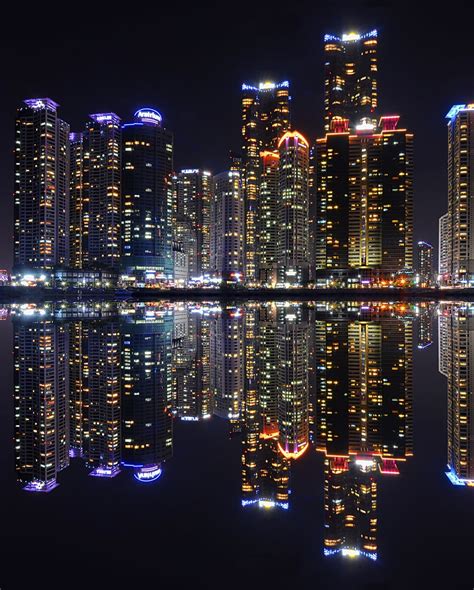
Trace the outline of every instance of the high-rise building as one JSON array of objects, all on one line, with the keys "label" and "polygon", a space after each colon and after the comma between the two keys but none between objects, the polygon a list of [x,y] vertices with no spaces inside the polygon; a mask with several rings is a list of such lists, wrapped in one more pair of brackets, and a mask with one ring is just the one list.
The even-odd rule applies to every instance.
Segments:
[{"label": "high-rise building", "polygon": [[79,269],[87,268],[89,264],[88,253],[88,244],[90,217],[89,205],[90,201],[89,184],[89,155],[87,137],[87,133],[70,133],[70,217],[69,221],[70,241],[70,264],[72,268]]},{"label": "high-rise building", "polygon": [[449,278],[451,270],[451,242],[449,213],[446,213],[439,218],[439,237],[438,264],[438,269],[439,279],[441,283],[447,282]]},{"label": "high-rise building", "polygon": [[471,160],[474,148],[474,104],[462,105],[453,105],[447,114],[448,124],[448,213],[447,230],[450,240],[450,246],[446,249],[450,259],[450,265],[448,282],[455,286],[474,286],[474,223],[472,219],[474,212],[471,196],[474,190],[474,177],[472,173],[473,166]]},{"label": "high-rise building", "polygon": [[69,191],[69,125],[58,117],[58,104],[49,98],[25,100],[17,112],[15,136],[14,266],[14,282],[32,283],[37,281],[48,282],[55,268],[67,266],[69,262],[69,223],[68,219]]},{"label": "high-rise building", "polygon": [[57,486],[57,473],[69,465],[69,424],[68,397],[69,393],[68,372],[68,335],[67,326],[49,319],[42,320],[20,319],[14,322],[14,394],[15,416],[15,455],[18,478],[24,485],[24,490],[36,492],[49,492]]},{"label": "high-rise building", "polygon": [[419,285],[422,287],[430,287],[433,281],[433,246],[425,241],[418,241],[417,246],[417,269],[419,277]]},{"label": "high-rise building", "polygon": [[91,114],[86,133],[88,145],[89,161],[89,221],[87,253],[88,264],[93,268],[119,271],[120,265],[121,243],[121,119],[114,113]]},{"label": "high-rise building", "polygon": [[340,37],[330,34],[324,36],[325,70],[325,129],[328,133],[331,128],[331,122],[335,119],[348,119],[351,125],[357,125],[361,123],[376,123],[377,95],[377,31],[373,30],[364,34],[352,33],[344,34]]},{"label": "high-rise building", "polygon": [[255,86],[247,84],[242,84],[242,123],[243,183],[245,194],[245,237],[246,247],[245,270],[246,281],[251,284],[255,284],[258,279],[258,262],[257,257],[259,237],[258,232],[260,210],[259,197],[261,168],[260,155],[262,151],[275,150],[281,135],[290,129],[290,108],[289,81],[284,81],[277,83],[267,81]]},{"label": "high-rise building", "polygon": [[210,225],[211,205],[213,197],[213,185],[211,173],[207,171],[196,169],[184,169],[175,176],[175,187],[176,213],[177,219],[184,218],[191,224],[191,241],[189,249],[189,273],[191,279],[201,277],[210,272]]},{"label": "high-rise building", "polygon": [[133,122],[122,125],[122,272],[127,283],[141,285],[167,282],[173,280],[173,255],[172,251],[173,231],[173,206],[172,183],[173,161],[173,134],[162,126],[162,116],[157,110],[150,108],[143,108],[136,111]]},{"label": "high-rise building", "polygon": [[279,140],[278,205],[279,212],[278,219],[277,281],[279,285],[301,286],[309,280],[309,242],[308,227],[309,205],[309,143],[299,132],[286,132]]},{"label": "high-rise building", "polygon": [[275,286],[277,282],[278,242],[280,217],[279,216],[281,204],[279,200],[279,171],[280,157],[278,151],[262,151],[261,156],[261,164],[260,187],[258,199],[257,231],[258,237],[257,263],[258,271],[258,282],[262,285]]},{"label": "high-rise building", "polygon": [[324,284],[337,280],[361,282],[367,274],[372,281],[404,284],[407,274],[413,271],[413,135],[406,130],[398,128],[398,115],[380,118],[380,126],[377,130],[370,125],[359,126],[354,133],[350,133],[348,120],[333,120],[331,131],[322,139],[317,140],[316,153],[317,194],[316,241],[315,264],[316,274]]},{"label": "high-rise building", "polygon": [[214,275],[228,283],[241,282],[244,278],[244,204],[242,187],[241,174],[236,168],[226,172],[214,176],[214,197],[211,209],[211,265]]}]

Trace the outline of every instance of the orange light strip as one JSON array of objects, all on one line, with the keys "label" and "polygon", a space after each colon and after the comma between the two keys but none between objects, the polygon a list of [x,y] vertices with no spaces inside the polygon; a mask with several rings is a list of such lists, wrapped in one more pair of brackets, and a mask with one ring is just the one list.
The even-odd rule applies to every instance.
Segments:
[{"label": "orange light strip", "polygon": [[309,148],[309,143],[305,137],[300,133],[297,131],[287,131],[280,139],[278,145],[279,148],[285,140],[291,138],[296,138],[300,140],[302,142]]}]

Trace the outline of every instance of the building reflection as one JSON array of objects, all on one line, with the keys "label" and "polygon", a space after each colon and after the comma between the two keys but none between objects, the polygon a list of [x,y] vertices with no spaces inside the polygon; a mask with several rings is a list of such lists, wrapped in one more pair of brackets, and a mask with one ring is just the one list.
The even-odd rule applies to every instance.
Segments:
[{"label": "building reflection", "polygon": [[158,306],[144,305],[135,309],[133,314],[125,315],[121,329],[122,411],[122,452],[121,463],[123,467],[132,469],[135,479],[146,482],[154,481],[161,476],[163,462],[171,458],[173,451],[172,388],[172,358],[173,310]]},{"label": "building reflection", "polygon": [[453,303],[442,303],[439,309],[438,323],[439,339],[439,370],[447,379],[447,477],[452,484],[458,486],[474,486],[474,405],[473,398],[474,376],[471,370],[474,365],[473,357],[474,353],[474,305],[470,303],[463,304]]},{"label": "building reflection", "polygon": [[[401,304],[250,302],[240,304],[196,303],[118,303],[112,304],[74,304],[14,309],[15,413],[16,462],[19,481],[26,490],[49,491],[58,485],[58,475],[73,459],[83,464],[91,476],[110,478],[129,474],[142,483],[156,482],[173,456],[173,439],[192,423],[213,419],[226,421],[229,435],[241,439],[240,501],[243,507],[282,510],[290,509],[292,462],[305,461],[316,451],[323,455],[324,497],[324,555],[364,556],[376,560],[378,552],[378,488],[382,477],[399,475],[404,461],[412,455],[412,354],[414,330],[423,314],[430,320],[431,307],[416,308]],[[461,386],[453,381],[466,364],[470,325],[469,313],[459,309],[456,315],[440,314],[443,352],[451,399]],[[461,471],[462,456],[452,463],[458,481],[468,481],[471,476]],[[465,419],[460,417],[458,431],[453,417],[449,433],[460,432]],[[451,456],[459,449],[460,443],[450,443]],[[452,352],[457,337],[458,352]]]},{"label": "building reflection", "polygon": [[324,555],[340,554],[351,557],[362,555],[373,560],[377,559],[377,488],[380,475],[399,475],[399,464],[412,455],[412,365],[413,323],[402,318],[404,310],[363,305],[352,310],[350,305],[339,305],[328,318],[324,309],[314,324],[317,391],[316,449],[324,454],[324,496],[325,524]]},{"label": "building reflection", "polygon": [[68,354],[68,327],[50,319],[30,320],[14,322],[14,401],[15,423],[15,458],[18,479],[27,491],[48,492],[58,486],[57,474],[69,465],[68,380],[67,362]]}]

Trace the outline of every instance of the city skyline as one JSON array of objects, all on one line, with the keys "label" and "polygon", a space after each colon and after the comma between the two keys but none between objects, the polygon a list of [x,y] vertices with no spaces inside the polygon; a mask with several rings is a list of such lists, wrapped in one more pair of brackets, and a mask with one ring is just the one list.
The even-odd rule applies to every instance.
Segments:
[{"label": "city skyline", "polygon": [[[198,166],[216,173],[225,170],[229,150],[239,146],[238,128],[238,88],[243,81],[257,82],[268,77],[275,79],[289,79],[292,87],[292,126],[308,136],[311,144],[322,133],[322,54],[323,36],[327,33],[339,34],[344,30],[378,28],[383,41],[380,45],[381,58],[380,77],[378,85],[380,113],[400,112],[409,130],[414,130],[416,145],[415,193],[415,240],[422,239],[435,244],[437,235],[436,218],[420,231],[421,222],[417,211],[427,205],[440,216],[443,212],[443,203],[447,183],[442,164],[446,158],[444,115],[453,103],[468,102],[474,94],[466,78],[462,84],[456,82],[437,107],[432,97],[422,101],[422,108],[418,107],[416,117],[413,101],[408,101],[407,92],[399,92],[413,85],[413,68],[419,58],[412,48],[411,62],[405,60],[403,68],[397,68],[394,57],[409,53],[410,43],[399,44],[400,34],[395,30],[403,11],[398,15],[392,15],[388,6],[374,6],[370,3],[354,19],[349,9],[346,16],[337,19],[329,15],[311,30],[309,24],[305,25],[299,35],[300,44],[305,49],[303,62],[291,60],[291,53],[281,51],[259,60],[255,64],[239,63],[225,73],[222,84],[218,83],[216,89],[227,99],[216,102],[216,94],[206,98],[206,108],[216,112],[214,117],[206,116],[206,109],[199,111],[211,127],[223,117],[229,123],[224,125],[226,136],[220,130],[219,141],[210,146],[202,142],[203,135],[192,133],[193,128],[202,124],[201,117],[194,117],[194,107],[184,110],[190,133],[180,130],[182,116],[177,116],[183,99],[173,101],[176,90],[184,81],[169,85],[160,85],[159,97],[150,99],[154,95],[145,77],[142,91],[138,83],[134,85],[134,92],[144,97],[139,104],[136,97],[127,98],[123,93],[117,94],[112,87],[109,93],[104,92],[98,101],[92,97],[84,101],[85,110],[81,109],[77,97],[68,96],[54,77],[50,84],[35,81],[35,74],[23,68],[22,83],[16,85],[20,94],[15,97],[16,103],[27,96],[51,96],[61,103],[61,116],[70,123],[72,129],[82,129],[86,111],[95,112],[101,108],[117,111],[125,120],[129,112],[145,104],[156,106],[162,112],[168,127],[174,131],[176,151],[176,169]],[[461,78],[461,65],[468,56],[464,55],[450,67]],[[408,31],[414,28],[413,18],[407,13],[401,28]],[[7,196],[12,192],[6,184],[11,168],[6,168],[2,176],[6,185],[1,188]],[[197,159],[189,145],[195,137],[199,137],[200,142]],[[0,255],[5,257],[4,266],[10,267],[8,245],[4,243]],[[426,141],[427,127],[438,138],[436,142]],[[437,59],[441,77],[447,55]],[[423,76],[430,72],[430,63],[416,75]],[[429,17],[437,27],[442,25],[432,13]],[[458,50],[462,53],[463,35],[459,34]],[[25,92],[33,86],[43,92]],[[8,126],[6,121],[4,137],[8,138]],[[306,65],[306,74],[302,77],[302,64]],[[263,15],[257,14],[255,27]],[[1,163],[8,162],[8,153]],[[421,38],[427,33],[417,31]],[[436,166],[428,162],[439,162]],[[266,39],[272,45],[273,39]]]}]

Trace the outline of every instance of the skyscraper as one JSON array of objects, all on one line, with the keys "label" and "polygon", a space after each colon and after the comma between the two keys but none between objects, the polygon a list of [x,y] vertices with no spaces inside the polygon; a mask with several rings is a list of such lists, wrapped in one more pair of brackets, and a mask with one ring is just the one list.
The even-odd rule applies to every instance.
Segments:
[{"label": "skyscraper", "polygon": [[166,282],[173,280],[173,265],[172,242],[173,238],[172,209],[173,134],[162,126],[162,116],[157,110],[150,108],[143,108],[135,111],[134,122],[122,125],[122,270],[128,283],[142,285]]},{"label": "skyscraper", "polygon": [[190,222],[192,234],[189,255],[189,270],[190,278],[197,278],[209,273],[210,269],[210,223],[211,205],[213,197],[213,184],[210,172],[197,169],[182,169],[175,178],[176,204],[176,213],[177,219],[183,218]]},{"label": "skyscraper", "polygon": [[438,239],[439,237],[438,266],[438,272],[441,283],[445,283],[449,278],[451,270],[451,247],[450,224],[450,218],[449,213],[446,213],[439,218],[439,232]]},{"label": "skyscraper", "polygon": [[299,132],[286,132],[279,140],[278,207],[279,208],[277,242],[278,285],[284,285],[301,286],[307,282],[309,277],[309,245],[308,226],[309,204],[309,143]]},{"label": "skyscraper", "polygon": [[225,282],[230,283],[241,282],[244,277],[244,205],[241,174],[238,170],[234,169],[224,172],[214,177],[214,197],[211,210],[211,266],[214,274]]},{"label": "skyscraper", "polygon": [[455,286],[472,286],[474,282],[474,232],[472,195],[474,191],[474,180],[471,160],[474,147],[474,104],[462,105],[453,105],[447,114],[448,124],[448,211],[447,232],[449,232],[450,246],[447,251],[450,258],[449,283]]},{"label": "skyscraper", "polygon": [[89,264],[88,253],[88,244],[90,217],[89,205],[90,201],[89,182],[89,156],[87,134],[83,133],[70,133],[70,217],[69,221],[70,239],[70,264],[72,268],[79,269],[87,268]]},{"label": "skyscraper", "polygon": [[378,131],[369,124],[357,127],[355,133],[350,133],[348,120],[333,120],[331,131],[322,139],[317,140],[316,153],[317,194],[316,255],[315,264],[317,276],[326,284],[339,277],[344,281],[360,282],[367,275],[370,280],[385,284],[407,279],[396,279],[413,270],[413,135],[406,130],[398,128],[398,116],[381,117]]},{"label": "skyscraper", "polygon": [[69,223],[68,219],[69,191],[69,125],[58,117],[58,104],[49,98],[25,100],[17,112],[15,136],[15,187],[14,216],[14,280],[19,283],[24,282],[48,282],[55,268],[69,264]]},{"label": "skyscraper", "polygon": [[373,30],[364,34],[353,33],[345,34],[340,37],[330,34],[325,35],[324,40],[325,68],[325,132],[331,131],[331,121],[335,119],[348,119],[352,127],[361,123],[376,123],[377,95],[377,31]]},{"label": "skyscraper", "polygon": [[87,253],[88,264],[95,269],[104,269],[118,272],[120,266],[121,236],[121,129],[120,118],[114,113],[91,114],[86,132],[89,156],[89,223]]},{"label": "skyscraper", "polygon": [[275,150],[280,136],[290,129],[290,110],[289,81],[284,81],[277,83],[267,81],[255,86],[247,84],[242,84],[242,122],[243,184],[245,192],[245,233],[246,250],[245,269],[246,281],[252,285],[258,280],[258,269],[257,264],[259,212],[260,162],[260,152],[268,150]]},{"label": "skyscraper", "polygon": [[257,254],[258,280],[261,285],[275,286],[277,282],[278,239],[280,219],[279,217],[281,204],[279,198],[279,169],[280,157],[278,151],[262,151],[261,156],[261,166],[260,187],[258,199],[258,210],[257,223],[258,245]]},{"label": "skyscraper", "polygon": [[417,246],[417,269],[419,276],[419,285],[422,287],[430,287],[433,281],[433,246],[425,241],[418,241]]}]

